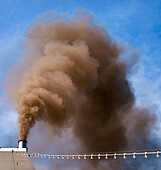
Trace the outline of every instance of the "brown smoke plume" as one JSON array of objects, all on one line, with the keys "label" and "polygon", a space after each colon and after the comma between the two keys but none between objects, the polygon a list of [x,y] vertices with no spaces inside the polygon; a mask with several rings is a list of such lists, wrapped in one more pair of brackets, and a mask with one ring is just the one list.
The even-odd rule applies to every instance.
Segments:
[{"label": "brown smoke plume", "polygon": [[115,151],[125,149],[130,145],[131,148],[138,146],[136,138],[141,139],[143,143],[147,138],[154,121],[154,117],[150,115],[146,109],[142,110],[135,107],[135,100],[126,77],[127,75],[127,68],[126,63],[120,60],[120,54],[124,51],[112,42],[111,38],[103,28],[96,26],[87,20],[81,19],[67,22],[59,20],[48,23],[38,23],[31,27],[27,34],[27,39],[24,43],[25,49],[24,59],[25,67],[22,72],[17,86],[13,86],[12,91],[12,96],[17,105],[19,126],[19,139],[26,139],[30,130],[34,125],[36,121],[42,120],[50,124],[53,128],[54,133],[60,133],[66,127],[73,127],[73,133],[82,142],[82,151]]}]

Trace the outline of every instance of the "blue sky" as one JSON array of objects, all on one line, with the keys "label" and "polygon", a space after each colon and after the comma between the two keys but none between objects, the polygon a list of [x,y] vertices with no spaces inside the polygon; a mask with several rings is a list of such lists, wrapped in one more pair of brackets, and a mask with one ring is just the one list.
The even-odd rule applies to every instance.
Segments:
[{"label": "blue sky", "polygon": [[[160,53],[161,33],[160,27],[161,23],[161,0],[150,1],[152,0],[141,1],[137,0],[124,0],[120,1],[116,0],[57,0],[35,0],[31,1],[27,0],[14,0],[16,1],[8,0],[4,1],[0,0],[0,9],[1,13],[0,18],[0,48],[1,52],[0,57],[0,63],[2,68],[6,67],[6,63],[5,59],[9,60],[11,64],[14,63],[16,58],[20,55],[20,48],[14,49],[20,45],[20,39],[24,39],[23,38],[24,33],[28,27],[33,21],[37,17],[41,14],[49,10],[56,10],[59,12],[67,12],[71,13],[75,9],[81,7],[88,9],[94,12],[96,16],[101,23],[107,26],[110,33],[115,37],[119,37],[125,41],[131,43],[135,48],[139,47],[144,55],[147,57],[143,64],[149,69],[153,69],[154,65],[160,68],[161,62]],[[9,53],[12,53],[12,57]],[[17,56],[13,56],[14,54]]]},{"label": "blue sky", "polygon": [[7,71],[12,65],[16,64],[21,55],[23,49],[21,45],[22,42],[25,38],[25,33],[32,23],[36,21],[44,12],[51,10],[55,10],[61,13],[66,12],[70,13],[77,8],[85,8],[92,11],[100,22],[100,24],[106,28],[114,38],[125,41],[123,42],[129,43],[136,49],[141,51],[142,55],[142,58],[139,64],[138,72],[128,79],[132,84],[138,105],[149,105],[153,111],[154,107],[159,120],[161,116],[161,59],[161,0],[94,0],[23,0],[0,0],[0,57],[0,121],[1,119],[0,128],[1,129],[0,136],[0,146],[17,145],[13,142],[9,143],[8,140],[13,141],[13,139],[18,140],[16,118],[16,113],[7,103],[3,98],[4,95],[3,84]]}]

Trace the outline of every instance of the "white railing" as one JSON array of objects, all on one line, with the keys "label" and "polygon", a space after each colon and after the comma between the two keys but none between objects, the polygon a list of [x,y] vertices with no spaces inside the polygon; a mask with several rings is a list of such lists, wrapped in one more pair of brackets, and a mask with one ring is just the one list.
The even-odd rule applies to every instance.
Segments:
[{"label": "white railing", "polygon": [[86,158],[92,159],[96,158],[99,159],[103,159],[101,158],[108,159],[110,157],[117,159],[117,157],[121,157],[125,159],[127,158],[125,157],[131,157],[135,159],[137,156],[142,155],[146,158],[149,156],[147,155],[156,155],[157,158],[159,158],[159,153],[160,155],[161,151],[160,149],[155,149],[157,150],[150,150],[142,151],[144,150],[132,151],[116,152],[110,153],[106,152],[102,153],[103,152],[97,153],[99,152],[95,153],[73,154],[51,154],[35,153],[17,153],[18,155],[22,155],[27,157],[44,158],[61,159],[88,159]]}]

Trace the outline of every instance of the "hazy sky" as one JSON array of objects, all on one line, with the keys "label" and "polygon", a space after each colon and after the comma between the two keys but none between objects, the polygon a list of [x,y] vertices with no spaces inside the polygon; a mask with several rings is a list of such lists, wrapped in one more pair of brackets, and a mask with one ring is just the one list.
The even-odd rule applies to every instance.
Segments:
[{"label": "hazy sky", "polygon": [[157,112],[155,113],[158,117],[158,121],[161,114],[161,103],[160,105],[161,97],[161,0],[93,0],[13,0],[0,0],[0,73],[0,121],[1,119],[0,128],[0,146],[16,145],[15,137],[18,140],[16,118],[16,112],[4,103],[4,91],[2,87],[7,70],[18,61],[21,56],[22,50],[21,42],[25,39],[25,33],[33,22],[39,19],[45,11],[54,10],[61,12],[66,12],[70,13],[77,8],[85,8],[92,11],[100,22],[100,24],[107,28],[110,33],[114,38],[122,40],[131,44],[135,48],[139,48],[142,54],[142,58],[140,62],[140,66],[138,72],[129,79],[134,89],[138,104],[149,105],[152,109],[156,108]]}]

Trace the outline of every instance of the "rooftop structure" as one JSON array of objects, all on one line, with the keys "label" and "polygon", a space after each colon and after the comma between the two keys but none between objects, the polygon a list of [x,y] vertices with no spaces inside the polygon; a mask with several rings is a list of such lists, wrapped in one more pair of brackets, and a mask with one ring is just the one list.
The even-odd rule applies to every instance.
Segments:
[{"label": "rooftop structure", "polygon": [[35,170],[35,168],[34,168],[30,159],[30,157],[24,155],[28,154],[27,153],[27,148],[0,148],[0,170]]}]

